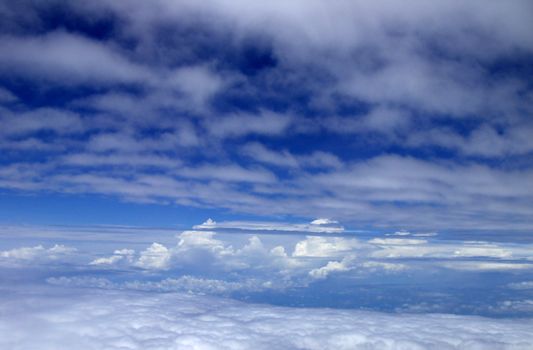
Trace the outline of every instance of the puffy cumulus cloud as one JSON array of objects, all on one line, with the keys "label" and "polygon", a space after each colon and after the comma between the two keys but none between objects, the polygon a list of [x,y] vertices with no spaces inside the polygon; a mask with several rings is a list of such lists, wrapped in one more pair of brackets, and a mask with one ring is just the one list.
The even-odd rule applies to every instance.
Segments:
[{"label": "puffy cumulus cloud", "polygon": [[[265,235],[260,237],[257,231],[268,225],[264,223],[241,223],[239,230],[242,236],[229,235],[223,232],[238,225],[231,223],[220,225],[210,218],[202,224],[195,226],[196,230],[186,230],[177,235],[177,245],[165,245],[154,243],[139,253],[128,249],[115,250],[113,255],[94,258],[88,265],[123,269],[128,267],[156,271],[172,270],[180,274],[192,273],[207,277],[215,273],[230,273],[241,280],[247,279],[246,275],[253,272],[260,280],[287,285],[306,285],[310,280],[327,278],[331,272],[362,277],[385,273],[390,274],[418,270],[423,266],[429,269],[442,268],[467,271],[525,271],[531,268],[532,255],[529,245],[484,242],[480,241],[450,241],[414,238],[411,234],[405,234],[365,239],[349,237],[332,237],[328,234],[304,237],[283,235],[283,245],[275,236]],[[322,222],[326,219],[316,219]],[[292,224],[286,224],[290,229]],[[279,222],[278,227],[284,226]]]},{"label": "puffy cumulus cloud", "polygon": [[230,245],[216,238],[215,239],[216,233],[212,231],[208,231],[188,230],[189,231],[184,231],[178,236],[177,253],[187,255],[190,251],[191,253],[203,251],[218,259],[235,255],[235,249]]},{"label": "puffy cumulus cloud", "polygon": [[319,268],[313,269],[309,271],[309,275],[314,278],[318,279],[322,279],[327,277],[330,273],[338,271],[345,271],[349,270],[349,268],[346,263],[344,259],[343,261],[330,261],[324,266]]},{"label": "puffy cumulus cloud", "polygon": [[49,248],[46,248],[41,245],[30,247],[22,247],[0,252],[0,262],[8,265],[15,264],[30,264],[34,262],[45,261],[51,262],[58,261],[63,261],[78,250],[75,248],[57,244]]},{"label": "puffy cumulus cloud", "polygon": [[[290,236],[282,231],[262,235],[259,228],[266,227],[265,223],[260,222],[255,225],[249,221],[236,236],[230,227],[237,225],[219,225],[212,220],[208,220],[194,230],[186,230],[177,235],[175,244],[138,242],[139,250],[115,248],[112,254],[84,249],[78,251],[65,245],[22,247],[0,252],[0,259],[3,265],[28,266],[37,261],[42,268],[61,263],[77,263],[80,269],[90,272],[101,269],[111,273],[115,270],[135,272],[142,268],[150,276],[168,272],[205,278],[221,273],[228,274],[240,282],[249,279],[249,274],[254,274],[259,280],[285,286],[304,285],[315,279],[328,278],[331,271],[337,275],[365,277],[376,275],[419,271],[423,268],[439,270],[443,268],[459,271],[527,271],[531,269],[533,258],[530,245],[476,241],[447,241],[428,237],[423,239],[409,235],[402,235],[375,237],[347,235],[343,237],[334,237],[327,233],[302,237],[299,230]],[[286,223],[286,227],[293,228],[294,224]],[[97,235],[97,239],[106,239]],[[326,219],[316,219],[322,222]]]},{"label": "puffy cumulus cloud", "polygon": [[354,274],[360,276],[364,274],[383,273],[397,273],[402,272],[411,268],[410,264],[398,263],[392,263],[367,259],[366,257],[358,259],[354,254],[345,256],[341,261],[329,261],[324,266],[312,269],[309,272],[309,276],[315,279],[325,279],[332,273],[346,272],[350,271]]},{"label": "puffy cumulus cloud", "polygon": [[89,265],[97,267],[118,268],[139,268],[155,272],[169,270],[178,270],[182,273],[187,271],[197,273],[232,272],[239,276],[240,272],[255,271],[261,279],[268,279],[268,273],[272,273],[274,277],[280,274],[287,276],[302,274],[307,264],[287,255],[284,246],[270,244],[265,246],[258,236],[248,236],[248,239],[238,239],[239,245],[235,247],[223,238],[219,239],[217,233],[212,231],[187,230],[177,235],[177,244],[173,246],[164,245],[159,243],[154,243],[138,253],[130,249],[121,249],[115,250],[113,256],[102,256],[92,260]]},{"label": "puffy cumulus cloud", "polygon": [[163,270],[169,267],[170,261],[172,254],[171,250],[162,244],[157,243],[153,243],[142,251],[137,253],[132,249],[118,249],[113,252],[113,255],[107,256],[101,256],[94,259],[87,264],[99,268],[121,268],[136,267],[149,270]]},{"label": "puffy cumulus cloud", "polygon": [[149,269],[164,269],[168,268],[170,262],[171,256],[171,252],[168,248],[161,244],[157,243],[153,243],[150,247],[140,253],[140,257],[136,263],[136,265],[142,268]]},{"label": "puffy cumulus cloud", "polygon": [[[475,317],[428,314],[422,315],[388,314],[351,310],[291,308],[253,305],[222,299],[179,293],[157,294],[117,291],[62,289],[55,289],[12,293],[0,301],[3,312],[0,318],[0,329],[3,335],[0,340],[0,347],[8,349],[54,349],[68,347],[83,349],[236,349],[254,348],[259,349],[440,349],[509,349],[524,350],[533,347],[533,335],[530,319],[510,320],[490,319]],[[64,303],[64,297],[68,297],[69,303]]]},{"label": "puffy cumulus cloud", "polygon": [[113,265],[120,262],[133,263],[133,258],[135,251],[131,249],[118,249],[120,250],[115,250],[113,255],[109,257],[103,257],[95,259],[89,265]]},{"label": "puffy cumulus cloud", "polygon": [[304,240],[299,241],[295,246],[292,255],[294,257],[328,257],[345,254],[353,250],[359,246],[359,242],[353,238],[349,239],[334,237],[309,236]]}]

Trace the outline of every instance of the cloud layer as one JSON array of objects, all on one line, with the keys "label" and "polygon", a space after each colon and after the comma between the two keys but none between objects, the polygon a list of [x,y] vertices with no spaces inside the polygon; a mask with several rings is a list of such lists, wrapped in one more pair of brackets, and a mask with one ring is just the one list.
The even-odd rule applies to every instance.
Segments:
[{"label": "cloud layer", "polygon": [[0,41],[4,49],[0,55],[0,161],[0,188],[35,193],[101,194],[130,201],[225,209],[247,214],[327,217],[355,225],[437,229],[532,229],[533,170],[531,134],[532,92],[529,80],[533,51],[529,1],[488,4],[483,1],[438,1],[429,6],[424,2],[350,1],[251,4],[240,1],[156,1],[151,7],[139,0],[121,2],[98,0],[89,4],[21,1],[15,6],[0,6]]},{"label": "cloud layer", "polygon": [[269,349],[500,349],[529,349],[533,344],[533,336],[530,320],[500,321],[481,318],[439,315],[390,315],[361,311],[285,308],[247,304],[215,298],[175,293],[152,295],[143,293],[108,291],[94,291],[54,288],[31,292],[20,292],[1,299],[1,306],[4,311],[0,321],[0,346],[15,350],[38,348],[43,350],[70,347],[85,349],[242,349],[250,348]]},{"label": "cloud layer", "polygon": [[[316,219],[313,224],[250,222],[223,222],[216,224],[214,220],[208,220],[194,230],[187,230],[167,239],[155,240],[156,231],[132,230],[136,237],[142,232],[143,239],[137,240],[127,235],[127,231],[88,229],[80,233],[70,232],[70,241],[64,237],[54,237],[64,243],[53,245],[20,246],[0,251],[0,271],[6,278],[5,285],[44,282],[54,285],[115,290],[138,290],[156,293],[173,291],[224,296],[236,299],[287,305],[363,308],[382,311],[423,313],[432,312],[494,316],[529,317],[533,314],[529,284],[533,263],[531,244],[439,239],[436,233],[415,233],[401,231],[389,234],[359,233],[357,237],[352,233],[309,232],[309,225],[332,225],[330,220]],[[93,232],[93,237],[83,241],[75,237]],[[155,241],[145,240],[153,236]]]}]

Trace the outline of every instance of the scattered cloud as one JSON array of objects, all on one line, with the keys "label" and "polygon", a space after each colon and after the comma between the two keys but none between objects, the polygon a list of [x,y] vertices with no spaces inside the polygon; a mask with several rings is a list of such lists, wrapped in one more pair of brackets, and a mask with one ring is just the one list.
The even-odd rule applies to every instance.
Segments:
[{"label": "scattered cloud", "polygon": [[344,261],[338,262],[340,261],[330,261],[324,266],[316,269],[312,269],[309,273],[310,276],[317,279],[322,279],[327,277],[330,273],[338,271],[345,271],[349,270]]},{"label": "scattered cloud", "polygon": [[140,257],[136,264],[138,266],[142,268],[149,269],[164,269],[168,268],[169,263],[171,254],[168,248],[161,244],[157,243],[153,243],[150,247],[140,253]]},{"label": "scattered cloud", "polygon": [[525,1],[501,4],[441,2],[429,8],[417,0],[401,7],[387,3],[337,2],[325,6],[315,3],[245,5],[221,0],[199,3],[157,1],[153,8],[135,0],[126,7],[107,0],[97,0],[91,5],[22,2],[18,7],[2,10],[0,69],[0,110],[2,162],[0,188],[36,193],[103,194],[129,201],[186,205],[190,207],[226,209],[232,212],[272,217],[282,215],[305,218],[332,217],[354,226],[387,228],[402,227],[411,232],[454,229],[531,230],[533,194],[527,185],[532,182],[531,106],[533,101],[528,70],[533,44],[531,37],[530,5]]}]

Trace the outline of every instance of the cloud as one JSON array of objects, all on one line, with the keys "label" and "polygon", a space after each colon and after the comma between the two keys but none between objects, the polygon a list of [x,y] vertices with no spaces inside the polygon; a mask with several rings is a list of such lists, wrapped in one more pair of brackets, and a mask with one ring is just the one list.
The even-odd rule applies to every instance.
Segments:
[{"label": "cloud", "polygon": [[317,151],[310,154],[301,154],[297,155],[285,150],[279,151],[275,151],[267,148],[261,144],[256,142],[254,143],[248,143],[242,148],[241,153],[249,157],[255,161],[280,167],[295,168],[305,167],[308,168],[338,168],[342,166],[342,163],[336,155],[325,152]]},{"label": "cloud", "polygon": [[193,276],[185,275],[178,278],[168,278],[158,281],[152,281],[134,280],[122,282],[114,282],[110,279],[99,277],[82,276],[68,277],[64,276],[47,278],[46,282],[51,285],[66,287],[94,288],[110,290],[127,290],[151,292],[184,292],[192,294],[203,295],[207,294],[212,295],[226,295],[232,292],[245,290],[250,291],[265,289],[272,287],[268,284],[253,280],[234,282],[218,279],[199,278]]},{"label": "cloud", "polygon": [[247,169],[237,165],[207,165],[191,168],[183,168],[178,172],[181,176],[196,179],[211,179],[232,182],[270,183],[276,181],[276,176],[272,173],[263,169]]},{"label": "cloud", "polygon": [[294,257],[327,257],[339,255],[350,251],[359,246],[359,242],[355,239],[333,238],[314,236],[308,236],[305,240],[299,241],[295,246],[292,255]]},{"label": "cloud", "polygon": [[426,240],[418,239],[413,239],[403,238],[399,239],[393,238],[376,238],[370,240],[369,243],[379,245],[413,245],[424,244],[428,242]]},{"label": "cloud", "polygon": [[18,100],[18,98],[10,91],[6,89],[2,88],[0,88],[0,103],[10,102],[14,102]]},{"label": "cloud", "polygon": [[140,253],[140,256],[136,264],[138,266],[145,269],[164,269],[168,268],[170,262],[171,254],[168,248],[161,244],[157,243],[153,243],[150,247]]},{"label": "cloud", "polygon": [[52,262],[56,261],[61,262],[66,258],[77,252],[76,248],[56,244],[50,248],[46,248],[41,245],[39,245],[32,247],[22,247],[0,252],[0,260],[6,265],[31,264],[35,262]]},{"label": "cloud", "polygon": [[341,233],[345,230],[337,221],[326,219],[315,219],[308,224],[279,222],[238,221],[216,222],[209,218],[202,224],[193,226],[194,229],[223,229],[232,230],[259,231],[301,232],[320,233]]},{"label": "cloud", "polygon": [[325,225],[338,224],[338,221],[332,220],[325,218],[319,218],[312,221],[311,220],[311,225]]},{"label": "cloud", "polygon": [[[86,130],[85,126],[82,119],[79,114],[69,111],[53,108],[38,108],[30,111],[19,113],[5,112],[0,118],[5,125],[0,132],[3,135],[10,137],[17,137],[29,135],[38,132],[53,132],[59,135],[80,133]],[[16,123],[11,121],[16,118]]]},{"label": "cloud", "polygon": [[316,269],[312,269],[309,273],[310,276],[317,279],[322,279],[327,277],[330,273],[338,271],[348,271],[349,269],[346,265],[344,261],[338,262],[340,261],[330,261],[324,266]]},{"label": "cloud", "polygon": [[292,121],[292,116],[267,111],[263,111],[259,114],[255,115],[237,114],[210,120],[206,126],[207,129],[210,134],[216,137],[224,138],[233,137],[242,137],[250,134],[269,135],[274,136],[284,134]]},{"label": "cloud", "polygon": [[143,203],[168,203],[272,217],[283,215],[305,218],[332,217],[354,226],[388,228],[401,227],[413,231],[464,229],[531,230],[531,162],[532,98],[528,67],[533,48],[530,19],[531,5],[526,1],[488,5],[483,2],[442,1],[430,7],[418,0],[400,6],[386,2],[337,1],[326,6],[317,2],[254,4],[214,0],[206,3],[156,1],[154,7],[135,0],[125,5],[106,0],[96,0],[92,4],[24,3],[2,11],[0,78],[5,84],[0,93],[0,148],[4,151],[0,187],[36,193],[102,194]]},{"label": "cloud", "polygon": [[406,270],[410,268],[407,264],[391,263],[382,262],[376,261],[366,261],[361,264],[360,267],[367,269],[374,270],[383,270],[392,272],[396,272]]},{"label": "cloud", "polygon": [[95,259],[88,265],[113,265],[120,262],[124,262],[131,263],[133,262],[133,258],[135,251],[131,249],[118,249],[120,250],[115,250],[113,255],[109,257],[103,257]]},{"label": "cloud", "polygon": [[3,36],[2,41],[5,48],[0,55],[4,75],[10,71],[27,78],[38,77],[57,83],[108,83],[139,82],[149,80],[153,77],[147,69],[128,60],[112,49],[97,41],[91,40],[85,37],[65,32],[57,31],[38,37],[17,37]]},{"label": "cloud", "polygon": [[[27,349],[37,347],[44,350],[70,346],[80,349],[106,348],[113,349],[123,347],[149,349],[171,348],[208,349],[235,349],[239,348],[276,349],[352,349],[356,348],[375,349],[425,348],[468,349],[476,348],[491,349],[527,349],[533,345],[533,338],[530,322],[526,320],[502,320],[467,316],[386,314],[353,310],[286,308],[249,304],[216,298],[177,293],[157,294],[117,291],[67,289],[56,287],[52,289],[43,289],[39,294],[24,292],[10,294],[1,300],[1,307],[10,317],[9,321],[3,316],[0,321],[3,336],[0,340],[1,347]],[[64,303],[64,296],[68,296],[69,303]]]},{"label": "cloud", "polygon": [[524,250],[525,247],[508,244],[500,244],[485,242],[474,242],[468,241],[452,242],[440,241],[428,242],[424,240],[402,239],[372,239],[368,243],[374,244],[382,248],[371,253],[371,257],[380,258],[441,258],[454,259],[482,257],[492,259],[509,259],[513,258],[519,260],[529,259],[531,255]]},{"label": "cloud", "polygon": [[529,270],[533,269],[533,264],[529,263],[505,262],[486,262],[464,261],[452,261],[441,263],[444,267],[455,270],[478,271],[503,271],[507,270],[511,271],[516,270]]}]

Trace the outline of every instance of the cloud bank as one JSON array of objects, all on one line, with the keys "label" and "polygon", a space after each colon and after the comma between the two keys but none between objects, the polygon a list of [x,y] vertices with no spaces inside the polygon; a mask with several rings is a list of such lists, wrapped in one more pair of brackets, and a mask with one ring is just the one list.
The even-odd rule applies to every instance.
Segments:
[{"label": "cloud bank", "polygon": [[[371,312],[318,309],[284,308],[241,303],[222,299],[180,293],[150,295],[145,293],[117,291],[62,289],[55,288],[31,292],[19,292],[15,295],[11,294],[0,301],[3,312],[0,322],[0,345],[5,349],[22,350],[38,348],[43,350],[70,347],[81,349],[270,349],[500,349],[524,350],[533,347],[533,334],[530,320],[501,321],[475,317],[440,315],[389,315]],[[67,296],[69,303],[63,302]]]}]

